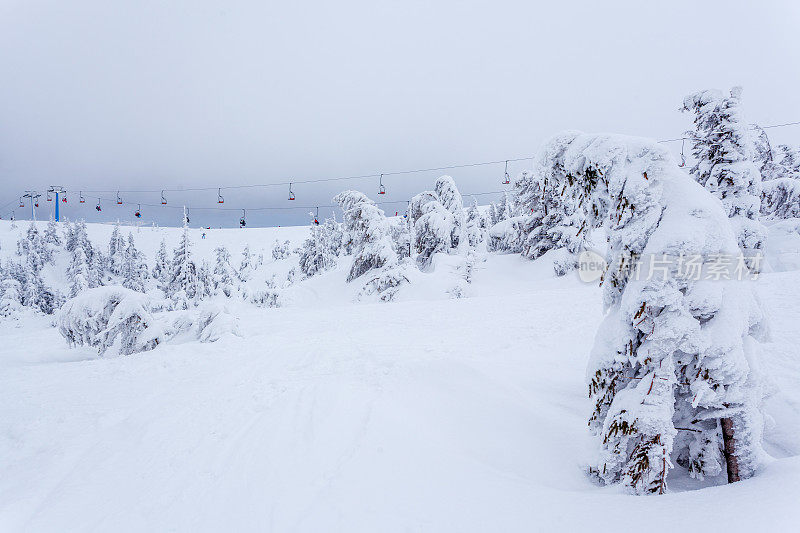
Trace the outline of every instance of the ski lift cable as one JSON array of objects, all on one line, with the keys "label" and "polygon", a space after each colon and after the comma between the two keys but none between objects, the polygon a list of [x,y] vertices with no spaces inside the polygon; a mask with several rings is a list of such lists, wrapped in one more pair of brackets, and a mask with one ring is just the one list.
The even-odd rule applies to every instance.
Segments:
[{"label": "ski lift cable", "polygon": [[433,167],[358,175],[343,176],[302,180],[297,180],[259,184],[232,185],[219,187],[217,186],[164,189],[99,190],[95,189],[84,189],[83,192],[100,193],[152,193],[175,192],[194,192],[230,190],[252,188],[267,188],[265,187],[311,184],[339,181],[376,178],[382,176],[394,176],[437,171],[501,164],[508,162],[533,161],[533,156],[499,160]]},{"label": "ski lift cable", "polygon": [[[756,125],[748,125],[747,128],[750,129],[754,129],[758,128],[763,129],[770,129],[789,126],[800,125],[800,121],[769,125],[764,126]],[[690,140],[693,138],[686,136],[674,138],[668,139],[658,140],[657,143],[664,143]],[[721,131],[715,132],[706,132],[709,133],[726,133]]]}]

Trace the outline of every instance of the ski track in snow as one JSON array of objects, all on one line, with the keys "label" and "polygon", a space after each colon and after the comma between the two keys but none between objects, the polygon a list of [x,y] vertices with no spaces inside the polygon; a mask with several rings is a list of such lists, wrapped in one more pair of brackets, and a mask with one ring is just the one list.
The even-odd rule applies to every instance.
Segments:
[{"label": "ski track in snow", "polygon": [[[787,530],[800,519],[800,368],[798,314],[800,271],[765,273],[757,284],[770,319],[772,339],[765,346],[764,368],[775,387],[766,409],[774,421],[766,431],[767,449],[773,458],[756,478],[736,484],[686,490],[699,485],[674,470],[670,494],[660,497],[631,497],[614,487],[597,487],[584,475],[582,463],[588,448],[585,365],[601,315],[600,291],[573,278],[554,279],[550,267],[513,256],[492,256],[476,266],[470,298],[447,300],[446,287],[454,264],[444,257],[434,274],[417,276],[398,303],[352,305],[340,271],[302,283],[289,307],[268,310],[231,302],[231,311],[240,317],[241,338],[229,335],[214,343],[167,343],[148,353],[98,358],[91,349],[69,349],[45,316],[20,323],[0,322],[0,531],[475,531],[623,530],[637,523],[652,531],[671,531],[703,525],[707,531]],[[282,228],[265,230],[212,230],[198,245],[198,253],[208,253],[223,240],[235,257],[245,236],[257,236],[266,254],[276,236],[299,242],[306,228]],[[138,244],[151,258],[163,234],[177,242],[175,230],[145,229],[135,234]],[[3,254],[14,248],[7,225],[0,227]],[[90,226],[90,237],[102,243],[111,227]]]}]

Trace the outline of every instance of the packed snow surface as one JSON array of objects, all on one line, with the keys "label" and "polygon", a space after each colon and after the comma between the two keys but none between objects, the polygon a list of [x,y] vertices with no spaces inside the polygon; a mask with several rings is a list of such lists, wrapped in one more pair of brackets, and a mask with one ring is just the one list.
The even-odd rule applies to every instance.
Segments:
[{"label": "packed snow surface", "polygon": [[[800,233],[785,222],[771,229],[770,266],[756,283],[770,322],[771,341],[764,346],[764,369],[774,390],[767,402],[766,448],[771,460],[754,478],[730,486],[715,478],[699,484],[675,470],[666,496],[634,497],[615,487],[598,487],[584,474],[590,438],[585,424],[590,410],[584,378],[587,360],[602,313],[600,289],[571,275],[557,279],[546,257],[533,262],[516,255],[489,254],[475,264],[474,279],[463,299],[449,299],[456,257],[438,256],[432,272],[417,273],[393,303],[352,303],[356,288],[346,285],[347,265],[291,287],[285,307],[270,309],[230,300],[215,343],[184,335],[137,355],[101,355],[88,346],[69,348],[47,315],[0,323],[0,531],[555,531],[622,531],[634,528],[649,531],[780,531],[793,529],[800,519],[800,330]],[[241,230],[191,230],[197,255],[211,258],[214,247],[224,243],[235,257],[248,242],[254,254],[267,253],[275,238],[300,244],[308,228],[266,228]],[[163,236],[171,248],[179,241],[180,229],[134,228],[137,246],[152,259]],[[10,257],[26,224],[14,229],[0,221],[0,257]],[[112,226],[89,225],[89,235],[96,243],[108,242]]]}]

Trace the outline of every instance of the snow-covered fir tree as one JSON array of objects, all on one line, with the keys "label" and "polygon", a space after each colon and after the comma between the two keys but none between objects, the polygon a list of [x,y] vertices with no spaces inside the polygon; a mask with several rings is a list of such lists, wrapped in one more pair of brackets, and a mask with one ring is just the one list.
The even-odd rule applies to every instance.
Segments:
[{"label": "snow-covered fir tree", "polygon": [[124,238],[121,236],[119,223],[115,224],[109,241],[107,258],[108,264],[108,270],[115,275],[121,275],[126,261],[125,251],[126,247]]},{"label": "snow-covered fir tree", "polygon": [[[666,492],[667,473],[676,463],[687,467],[693,475],[716,475],[722,463],[727,464],[729,477],[750,477],[761,459],[761,392],[758,375],[749,362],[757,360],[762,329],[762,314],[749,284],[738,281],[718,281],[697,277],[686,271],[685,261],[696,260],[706,271],[722,258],[742,258],[733,229],[720,204],[678,168],[668,150],[653,141],[620,136],[576,135],[553,165],[563,168],[571,178],[566,184],[591,227],[603,227],[608,236],[607,267],[602,283],[607,314],[596,337],[587,374],[593,407],[589,426],[597,436],[598,456],[590,471],[605,483],[620,483],[639,494]],[[647,268],[651,260],[663,261],[655,273]],[[564,143],[562,135],[549,144]]]},{"label": "snow-covered fir tree", "polygon": [[243,249],[238,270],[238,276],[241,281],[247,281],[250,277],[255,267],[253,255],[250,250],[249,244],[246,243]]},{"label": "snow-covered fir tree", "polygon": [[151,273],[152,277],[158,284],[162,288],[166,287],[170,280],[171,268],[167,250],[166,241],[162,239],[157,252],[154,265]]},{"label": "snow-covered fir tree", "polygon": [[90,275],[89,271],[90,269],[89,261],[85,253],[84,247],[73,243],[70,263],[67,269],[67,276],[69,288],[69,296],[74,297],[91,287],[89,281]]},{"label": "snow-covered fir tree", "polygon": [[404,275],[401,263],[396,254],[390,235],[389,224],[383,212],[366,195],[357,191],[349,190],[341,193],[332,199],[343,209],[345,230],[353,242],[353,260],[346,281],[351,282],[359,277],[366,281],[358,296],[360,297],[378,293],[381,300],[387,301],[392,299],[401,285],[408,282],[408,278]]},{"label": "snow-covered fir tree", "polygon": [[762,184],[761,213],[765,218],[775,219],[800,218],[800,151],[786,145],[779,145],[776,150],[776,155],[769,168],[769,172],[765,174]]},{"label": "snow-covered fir tree", "polygon": [[19,281],[12,276],[7,272],[0,272],[0,317],[11,318],[19,316],[22,308],[22,287]]},{"label": "snow-covered fir tree", "polygon": [[55,247],[61,246],[62,242],[60,237],[58,233],[58,228],[54,219],[52,215],[49,220],[43,236],[45,242],[49,245]]},{"label": "snow-covered fir tree", "polygon": [[424,270],[429,268],[434,254],[439,252],[450,253],[456,253],[468,246],[468,238],[466,234],[466,217],[463,207],[463,201],[453,179],[449,176],[443,176],[436,180],[434,191],[425,191],[414,196],[411,200],[409,206],[409,214],[410,222],[413,228],[414,242],[414,248],[417,254],[417,262],[419,267]]},{"label": "snow-covered fir tree", "polygon": [[285,259],[291,255],[291,245],[290,241],[286,240],[282,243],[276,239],[273,245],[272,250],[272,254],[273,260],[281,260]]},{"label": "snow-covered fir tree", "polygon": [[174,250],[171,266],[170,276],[165,293],[168,298],[172,299],[177,308],[187,309],[190,305],[195,304],[198,298],[202,296],[203,288],[199,286],[197,267],[193,259],[191,251],[191,241],[189,235],[188,228],[185,224],[178,246]]},{"label": "snow-covered fir tree", "polygon": [[136,248],[133,235],[129,233],[123,255],[123,263],[121,273],[123,287],[139,292],[145,292],[145,283],[148,273],[146,262],[145,255]]},{"label": "snow-covered fir tree", "polygon": [[751,133],[747,124],[742,118],[741,105],[741,87],[734,87],[728,96],[717,90],[704,90],[691,94],[684,99],[682,111],[694,114],[694,130],[687,132],[693,146],[692,150],[696,163],[691,170],[692,175],[704,187],[721,200],[734,225],[740,248],[750,256],[762,247],[767,232],[759,220],[762,186],[762,178],[755,162],[756,156]]},{"label": "snow-covered fir tree", "polygon": [[304,240],[299,260],[299,267],[305,277],[310,277],[330,269],[336,266],[338,251],[341,245],[341,231],[326,220],[324,224],[319,225],[312,222],[309,229],[310,235]]},{"label": "snow-covered fir tree", "polygon": [[466,213],[466,234],[470,247],[475,248],[486,241],[488,226],[485,216],[481,212],[475,199],[473,203]]},{"label": "snow-covered fir tree", "polygon": [[233,292],[234,282],[234,270],[230,263],[231,257],[229,252],[225,246],[220,246],[215,249],[215,265],[211,277],[211,282],[214,294],[222,294],[226,297],[231,297]]}]

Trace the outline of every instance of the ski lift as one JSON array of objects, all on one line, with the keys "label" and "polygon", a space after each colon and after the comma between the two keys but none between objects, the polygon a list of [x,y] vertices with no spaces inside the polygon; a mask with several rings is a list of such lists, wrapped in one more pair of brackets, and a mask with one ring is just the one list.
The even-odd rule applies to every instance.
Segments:
[{"label": "ski lift", "polygon": [[502,183],[503,184],[509,184],[510,182],[508,171],[508,160],[506,160],[505,163],[504,179]]},{"label": "ski lift", "polygon": [[54,197],[50,196],[50,191],[47,191],[47,200],[48,202],[52,202]]},{"label": "ski lift", "polygon": [[80,191],[79,194],[79,203],[85,203],[85,200],[83,196],[82,195],[82,191]]},{"label": "ski lift", "polygon": [[218,204],[222,204],[224,203],[224,199],[221,194],[221,188],[218,188]]},{"label": "ski lift", "polygon": [[63,192],[63,195],[61,199],[62,203],[67,203],[67,199],[66,192]]},{"label": "ski lift", "polygon": [[381,174],[379,178],[379,190],[378,194],[381,195],[385,195],[385,187],[382,183],[382,178],[383,174]]},{"label": "ski lift", "polygon": [[137,209],[134,214],[135,217],[137,218],[141,218],[140,205],[141,204],[137,204]]},{"label": "ski lift", "polygon": [[292,190],[291,185],[293,184],[289,183],[289,195],[288,200],[294,201],[295,200],[295,196]]},{"label": "ski lift", "polygon": [[313,225],[319,225],[319,219],[318,221],[319,215],[319,208],[317,205],[316,210],[316,212],[313,223],[315,224]]},{"label": "ski lift", "polygon": [[185,208],[185,223],[188,225],[190,221],[189,214],[189,209],[187,208]]},{"label": "ski lift", "polygon": [[161,205],[167,205],[167,201],[164,195],[164,190],[162,190],[161,193]]},{"label": "ski lift", "polygon": [[681,152],[680,157],[681,157],[681,161],[679,165],[677,165],[681,168],[685,166],[686,162],[685,156],[684,154],[685,138],[682,138]]},{"label": "ski lift", "polygon": [[96,207],[95,206],[96,211],[101,212],[102,210],[100,202],[100,200],[98,197],[98,201]]},{"label": "ski lift", "polygon": [[117,191],[117,199],[116,201],[117,205],[122,205],[123,202],[122,201],[120,197],[119,191]]},{"label": "ski lift", "polygon": [[242,217],[240,219],[239,224],[240,222],[240,227],[243,228],[246,226],[246,211],[245,209],[241,210],[243,211]]},{"label": "ski lift", "polygon": [[22,197],[20,197],[20,201],[19,206],[20,208],[24,208],[25,207],[24,203],[22,199]]}]

